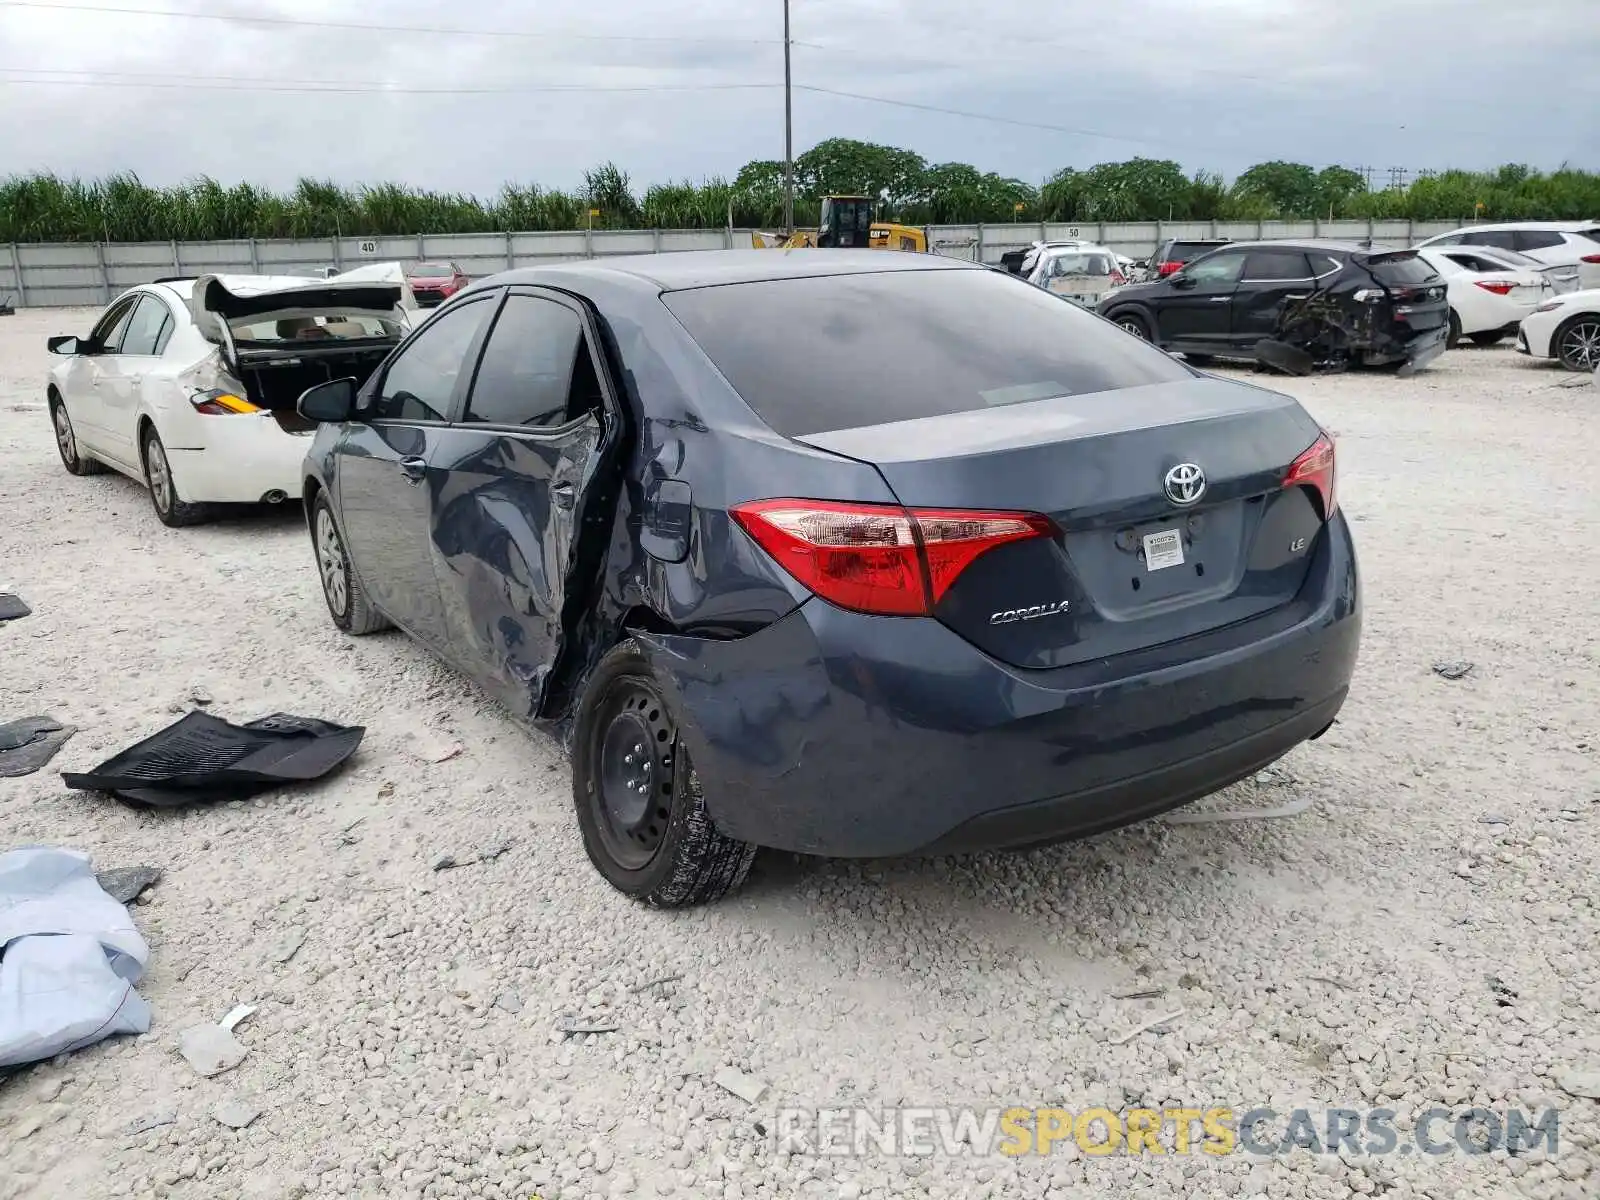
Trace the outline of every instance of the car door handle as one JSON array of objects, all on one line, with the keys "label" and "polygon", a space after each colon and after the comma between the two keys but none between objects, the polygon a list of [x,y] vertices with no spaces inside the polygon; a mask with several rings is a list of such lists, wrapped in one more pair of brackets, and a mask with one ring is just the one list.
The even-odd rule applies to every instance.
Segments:
[{"label": "car door handle", "polygon": [[1223,295],[1221,296],[1215,296],[1210,298],[1210,302],[1215,303],[1226,303],[1231,302],[1232,296],[1230,295]]},{"label": "car door handle", "polygon": [[426,460],[419,457],[408,457],[400,460],[398,466],[403,475],[411,482],[420,482],[426,475]]},{"label": "car door handle", "polygon": [[570,509],[574,506],[576,495],[574,485],[569,482],[561,482],[553,485],[551,489],[552,502],[558,507],[564,509]]}]

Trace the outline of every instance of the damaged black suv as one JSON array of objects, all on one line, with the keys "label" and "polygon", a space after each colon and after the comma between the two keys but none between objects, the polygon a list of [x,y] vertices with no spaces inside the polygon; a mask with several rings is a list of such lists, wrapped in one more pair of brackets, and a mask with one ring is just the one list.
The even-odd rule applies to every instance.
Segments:
[{"label": "damaged black suv", "polygon": [[1214,357],[1251,359],[1295,374],[1359,365],[1400,365],[1405,373],[1420,368],[1443,352],[1447,344],[1448,310],[1445,282],[1412,250],[1384,250],[1354,243],[1319,241],[1235,243],[1205,255],[1163,279],[1116,289],[1099,301],[1098,312],[1127,331],[1200,364]]}]

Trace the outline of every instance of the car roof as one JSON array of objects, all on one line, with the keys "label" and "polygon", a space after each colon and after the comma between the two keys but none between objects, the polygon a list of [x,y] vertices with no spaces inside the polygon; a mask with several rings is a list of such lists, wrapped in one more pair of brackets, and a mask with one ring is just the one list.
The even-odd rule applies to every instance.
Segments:
[{"label": "car roof", "polygon": [[1387,252],[1384,247],[1372,246],[1349,240],[1308,238],[1304,239],[1291,239],[1236,241],[1226,243],[1226,249],[1267,249],[1316,250],[1366,254]]},{"label": "car roof", "polygon": [[1503,231],[1519,229],[1537,231],[1574,232],[1600,227],[1600,219],[1581,220],[1537,221],[1515,221],[1492,223],[1488,222],[1459,227],[1433,236],[1443,237],[1478,231]]},{"label": "car roof", "polygon": [[667,291],[782,279],[929,270],[976,269],[979,264],[935,254],[876,250],[828,249],[767,249],[690,251],[612,257],[508,270],[479,281],[478,286],[539,285],[625,275]]}]

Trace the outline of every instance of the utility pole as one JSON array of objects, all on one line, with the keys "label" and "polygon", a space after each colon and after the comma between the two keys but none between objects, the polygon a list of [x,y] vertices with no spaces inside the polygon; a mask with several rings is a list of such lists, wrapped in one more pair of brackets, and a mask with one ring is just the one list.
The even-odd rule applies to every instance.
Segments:
[{"label": "utility pole", "polygon": [[794,230],[794,177],[792,123],[792,88],[790,18],[790,0],[783,0],[784,18],[785,157],[785,185],[784,218],[785,234],[791,234]]}]

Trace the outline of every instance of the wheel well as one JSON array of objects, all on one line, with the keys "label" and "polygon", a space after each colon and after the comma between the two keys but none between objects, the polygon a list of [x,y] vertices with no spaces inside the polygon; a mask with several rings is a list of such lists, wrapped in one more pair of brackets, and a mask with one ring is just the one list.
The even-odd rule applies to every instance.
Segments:
[{"label": "wheel well", "polygon": [[154,431],[154,423],[148,415],[141,415],[136,424],[136,444],[138,448],[141,465],[144,465],[144,448],[150,433]]},{"label": "wheel well", "polygon": [[303,483],[302,494],[303,503],[309,519],[311,507],[322,490],[320,482],[314,477],[308,476]]},{"label": "wheel well", "polygon": [[47,403],[61,403],[62,399],[58,389],[52,382],[47,387]]}]

